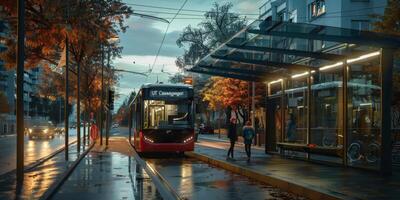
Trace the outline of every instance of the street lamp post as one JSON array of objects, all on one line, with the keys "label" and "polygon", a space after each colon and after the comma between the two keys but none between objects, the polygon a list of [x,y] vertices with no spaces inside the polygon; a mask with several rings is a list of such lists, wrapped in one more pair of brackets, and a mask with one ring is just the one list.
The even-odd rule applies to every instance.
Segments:
[{"label": "street lamp post", "polygon": [[101,47],[101,65],[102,63],[101,70],[101,97],[100,120],[100,145],[104,144],[103,143],[103,125],[104,115],[103,117],[104,109],[104,53],[103,44]]},{"label": "street lamp post", "polygon": [[17,87],[16,91],[17,95],[16,104],[16,115],[17,137],[17,181],[19,186],[23,182],[24,176],[24,171],[23,173],[24,167],[24,105],[23,96],[24,74],[24,62],[25,58],[24,51],[25,29],[25,19],[24,21],[25,13],[25,7],[24,0],[18,0],[17,4],[18,10],[17,39],[17,84],[16,82]]},{"label": "street lamp post", "polygon": [[65,147],[65,160],[68,160],[68,154],[69,132],[69,127],[68,110],[69,88],[69,46],[69,42],[68,37],[67,35],[65,40],[66,50],[66,57],[65,76],[65,92],[64,111],[64,121]]},{"label": "street lamp post", "polygon": [[[65,150],[64,149],[65,155],[65,160],[68,160],[69,150],[68,146],[69,144],[69,128],[68,109],[69,89],[69,45],[68,32],[67,32],[65,40],[65,66],[65,92],[64,111],[64,134],[65,138],[64,142],[65,142],[64,146]],[[67,21],[69,18],[69,1],[67,1]],[[68,25],[68,20],[67,23]]]},{"label": "street lamp post", "polygon": [[[110,78],[111,72],[110,60],[111,54],[111,45],[116,43],[119,41],[119,37],[117,36],[113,36],[108,39],[107,38],[108,45],[107,60],[108,76],[109,74],[107,81],[107,93],[108,92],[111,84],[111,76]],[[108,146],[109,138],[110,124],[111,118],[110,120],[111,114],[110,104],[106,112],[106,146]],[[104,89],[104,87],[102,87],[102,92]]]},{"label": "street lamp post", "polygon": [[80,115],[80,74],[81,68],[79,63],[77,66],[77,123],[76,129],[77,127],[77,151],[80,152],[81,140],[81,136]]},{"label": "street lamp post", "polygon": [[[109,137],[110,121],[109,117],[110,113],[110,107],[109,103],[111,102],[106,102],[108,103],[108,107],[106,111],[106,146],[108,146],[109,142]],[[110,73],[111,75],[110,70],[110,54],[111,50],[110,45],[108,46],[107,59],[108,76],[107,83],[107,96],[109,96],[110,81],[111,83],[110,78],[111,80]]]}]

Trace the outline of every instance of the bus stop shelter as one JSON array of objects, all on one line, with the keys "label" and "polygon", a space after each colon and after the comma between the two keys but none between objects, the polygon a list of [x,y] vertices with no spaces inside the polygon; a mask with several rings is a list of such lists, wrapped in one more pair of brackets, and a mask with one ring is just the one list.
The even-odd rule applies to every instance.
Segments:
[{"label": "bus stop shelter", "polygon": [[266,116],[266,135],[265,140],[266,152],[279,152],[286,155],[312,161],[335,163],[345,166],[349,166],[375,170],[379,171],[383,174],[391,174],[392,170],[391,155],[392,151],[391,110],[392,80],[394,52],[400,45],[400,39],[380,33],[309,24],[258,20],[252,23],[187,70],[192,72],[258,82],[263,82],[267,85]]}]

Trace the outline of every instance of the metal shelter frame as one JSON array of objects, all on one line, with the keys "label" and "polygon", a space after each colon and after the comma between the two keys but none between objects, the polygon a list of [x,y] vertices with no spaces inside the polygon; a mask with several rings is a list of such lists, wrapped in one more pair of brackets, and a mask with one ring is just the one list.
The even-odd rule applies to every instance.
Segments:
[{"label": "metal shelter frame", "polygon": [[[285,95],[285,80],[300,77],[306,78],[307,85],[305,89],[309,98],[311,91],[312,74],[335,67],[342,67],[343,71],[342,86],[342,92],[340,100],[342,104],[347,106],[343,108],[341,121],[343,132],[343,140],[342,155],[343,165],[347,167],[347,144],[348,140],[347,119],[347,114],[348,99],[347,95],[349,68],[350,64],[370,59],[380,59],[381,119],[381,150],[379,170],[383,175],[390,175],[392,171],[391,156],[391,115],[390,110],[392,91],[393,52],[400,47],[400,38],[380,33],[301,23],[292,23],[288,22],[256,20],[213,51],[187,70],[192,72],[251,81],[266,82],[268,92],[272,84],[281,83],[282,90],[281,95]],[[310,101],[307,100],[307,144],[310,144]],[[266,138],[266,153],[269,147],[268,143],[272,136],[267,129]],[[282,113],[282,122],[284,122],[283,108]],[[284,106],[283,99],[280,106]],[[266,103],[268,106],[268,97]]]}]

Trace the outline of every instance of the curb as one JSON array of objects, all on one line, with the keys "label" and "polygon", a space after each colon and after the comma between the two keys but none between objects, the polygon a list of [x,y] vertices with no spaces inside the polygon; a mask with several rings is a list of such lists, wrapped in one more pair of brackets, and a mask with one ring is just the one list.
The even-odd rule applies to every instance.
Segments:
[{"label": "curb", "polygon": [[[46,161],[50,159],[56,155],[64,151],[65,150],[65,146],[64,146],[62,147],[61,147],[54,152],[46,156],[39,159],[33,163],[29,164],[28,165],[24,167],[24,172],[25,172],[29,171],[45,162]],[[74,140],[68,144],[68,147],[73,145],[73,144],[77,143],[77,140]]]},{"label": "curb", "polygon": [[349,198],[340,193],[336,194],[331,194],[327,191],[322,191],[318,189],[314,188],[306,187],[308,186],[301,185],[276,177],[272,175],[266,175],[258,172],[254,170],[245,168],[228,162],[223,161],[201,154],[193,152],[185,152],[185,155],[202,161],[215,166],[219,167],[223,169],[228,170],[234,173],[242,175],[249,178],[260,182],[266,184],[279,188],[297,195],[303,196],[313,200],[319,199],[330,200],[345,199]]},{"label": "curb", "polygon": [[184,200],[179,195],[163,176],[146,162],[146,161],[141,158],[136,151],[132,143],[128,140],[127,141],[129,144],[133,151],[133,156],[140,166],[144,169],[151,179],[156,187],[162,198],[166,200]]},{"label": "curb", "polygon": [[[231,143],[227,140],[215,138],[201,137],[200,138],[199,136],[198,141],[204,140],[202,141],[209,141],[220,142],[224,143],[229,144]],[[252,144],[252,148],[255,149],[263,151],[265,150],[265,148],[261,146],[259,146]],[[244,147],[244,143],[242,142],[240,142],[236,141],[236,145],[241,145],[239,146]]]},{"label": "curb", "polygon": [[[31,163],[24,165],[24,172],[28,172],[34,168],[40,165],[46,161],[50,159],[60,153],[64,151],[65,150],[65,146],[62,146],[55,151],[46,156],[42,157],[35,161]],[[12,173],[15,173],[16,171],[16,169],[13,169],[9,171],[2,174],[0,174],[0,177],[6,176]],[[76,139],[68,144],[68,147],[76,143],[77,141]]]},{"label": "curb", "polygon": [[50,199],[55,195],[57,191],[64,183],[73,172],[80,162],[87,154],[93,147],[95,145],[94,141],[83,153],[79,155],[79,156],[66,171],[62,176],[62,177],[52,184],[46,191],[39,199],[43,199],[45,200]]}]

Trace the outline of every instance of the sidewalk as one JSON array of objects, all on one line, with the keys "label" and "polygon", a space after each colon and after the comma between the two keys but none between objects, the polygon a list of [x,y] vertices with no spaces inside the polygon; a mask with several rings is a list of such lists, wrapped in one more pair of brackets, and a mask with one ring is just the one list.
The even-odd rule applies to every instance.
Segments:
[{"label": "sidewalk", "polygon": [[[6,173],[0,177],[0,199],[39,199],[52,185],[54,183],[65,173],[74,161],[81,155],[77,152],[77,148],[76,144],[72,144],[74,145],[69,146],[69,160],[65,162],[65,156],[64,152],[60,152],[50,159],[46,161],[34,168],[29,170],[25,170],[23,185],[20,194],[17,194],[16,179],[15,173]],[[82,153],[83,151],[79,152]]]},{"label": "sidewalk", "polygon": [[373,172],[348,168],[329,166],[302,161],[283,158],[277,155],[266,155],[263,150],[257,149],[253,149],[251,162],[247,163],[243,147],[240,145],[236,148],[234,161],[226,161],[226,154],[229,144],[223,141],[214,141],[209,139],[200,139],[195,148],[194,153],[187,153],[192,156],[227,169],[236,172],[277,187],[283,188],[300,195],[305,195],[312,199],[319,199],[323,198],[340,199],[398,199],[400,194],[400,174],[395,172],[393,176],[385,178]]},{"label": "sidewalk", "polygon": [[[202,134],[198,136],[199,141],[200,140],[203,140],[219,142],[223,142],[229,144],[230,144],[230,142],[226,135],[222,134],[220,136],[217,134]],[[244,148],[243,137],[239,136],[238,139],[238,141],[236,143],[237,146],[243,146]],[[254,149],[257,149],[262,151],[265,149],[264,145],[259,146],[255,145],[252,145],[253,150]]]},{"label": "sidewalk", "polygon": [[62,200],[79,199],[91,200],[127,199],[161,199],[157,190],[152,181],[146,173],[138,164],[132,155],[133,155],[132,149],[125,138],[119,137],[110,137],[108,149],[97,145],[83,158],[77,167],[53,197],[52,199]]}]

